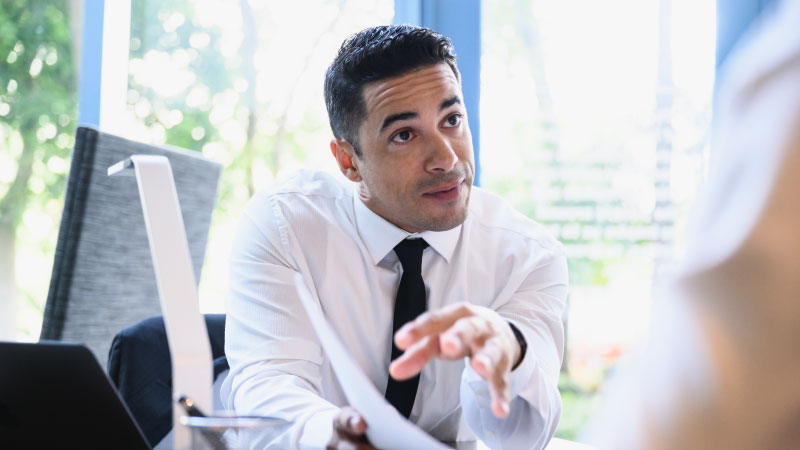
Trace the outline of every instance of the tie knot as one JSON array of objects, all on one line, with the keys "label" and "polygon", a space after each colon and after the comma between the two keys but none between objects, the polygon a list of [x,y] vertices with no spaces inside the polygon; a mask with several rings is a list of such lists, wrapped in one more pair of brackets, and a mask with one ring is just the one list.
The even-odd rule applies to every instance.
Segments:
[{"label": "tie knot", "polygon": [[421,273],[421,262],[423,250],[428,247],[428,243],[424,239],[419,238],[415,239],[405,239],[395,246],[394,250],[398,257],[405,272]]}]

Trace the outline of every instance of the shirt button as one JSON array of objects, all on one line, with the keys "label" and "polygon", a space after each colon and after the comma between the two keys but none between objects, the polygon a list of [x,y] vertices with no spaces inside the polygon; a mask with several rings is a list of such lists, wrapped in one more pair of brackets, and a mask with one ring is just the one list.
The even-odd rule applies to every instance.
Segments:
[{"label": "shirt button", "polygon": [[495,433],[491,430],[488,430],[486,433],[489,438],[493,438],[495,437]]}]

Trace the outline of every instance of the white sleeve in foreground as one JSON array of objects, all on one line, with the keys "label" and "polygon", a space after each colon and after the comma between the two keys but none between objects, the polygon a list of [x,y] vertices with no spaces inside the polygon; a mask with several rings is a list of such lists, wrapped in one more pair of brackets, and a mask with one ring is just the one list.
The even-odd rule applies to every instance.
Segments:
[{"label": "white sleeve in foreground", "polygon": [[287,425],[240,435],[241,448],[323,448],[332,433],[332,419],[340,409],[321,397],[321,376],[322,350],[296,293],[293,278],[296,271],[282,250],[271,209],[259,209],[259,205],[249,205],[237,233],[231,257],[231,273],[226,329],[226,354],[231,370],[222,387],[221,394],[224,406],[240,415],[260,415],[280,418],[287,421]]}]

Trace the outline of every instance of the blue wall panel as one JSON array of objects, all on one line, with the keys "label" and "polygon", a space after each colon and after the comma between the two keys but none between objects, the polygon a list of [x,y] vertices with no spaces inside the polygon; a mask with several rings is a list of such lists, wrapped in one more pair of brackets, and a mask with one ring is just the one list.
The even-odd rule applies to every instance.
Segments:
[{"label": "blue wall panel", "polygon": [[79,77],[79,113],[78,124],[99,128],[100,118],[100,108],[102,61],[104,6],[105,1],[95,0],[85,0],[83,14],[84,13],[81,43],[81,57]]}]

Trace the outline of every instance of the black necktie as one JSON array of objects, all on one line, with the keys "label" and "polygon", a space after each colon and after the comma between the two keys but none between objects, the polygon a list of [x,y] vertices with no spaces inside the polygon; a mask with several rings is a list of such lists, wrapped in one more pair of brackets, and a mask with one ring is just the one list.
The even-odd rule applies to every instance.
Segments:
[{"label": "black necktie", "polygon": [[[393,248],[401,263],[403,270],[396,298],[394,311],[392,341],[392,355],[390,359],[394,360],[403,353],[394,343],[394,334],[406,323],[413,320],[426,310],[426,292],[421,273],[421,263],[423,250],[429,245],[422,239],[406,239]],[[418,386],[420,374],[410,379],[399,381],[389,377],[385,397],[404,417],[408,418],[413,406]]]}]

